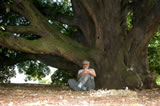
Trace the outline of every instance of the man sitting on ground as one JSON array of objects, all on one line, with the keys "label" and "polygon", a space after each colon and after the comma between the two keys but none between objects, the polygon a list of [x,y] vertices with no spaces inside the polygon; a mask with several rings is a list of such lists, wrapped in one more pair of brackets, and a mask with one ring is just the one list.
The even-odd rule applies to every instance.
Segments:
[{"label": "man sitting on ground", "polygon": [[94,69],[89,68],[90,62],[86,60],[84,61],[83,62],[83,69],[80,69],[78,72],[78,77],[77,75],[78,81],[74,80],[75,79],[70,79],[68,82],[70,87],[71,87],[72,90],[77,91],[85,91],[93,89],[95,89],[95,86],[94,77],[96,77],[96,74]]}]

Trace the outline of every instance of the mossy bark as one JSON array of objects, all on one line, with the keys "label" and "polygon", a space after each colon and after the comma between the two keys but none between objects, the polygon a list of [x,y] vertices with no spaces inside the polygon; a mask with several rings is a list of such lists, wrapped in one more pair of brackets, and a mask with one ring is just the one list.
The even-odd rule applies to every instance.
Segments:
[{"label": "mossy bark", "polygon": [[[136,89],[151,88],[156,87],[154,74],[149,71],[148,66],[147,60],[145,56],[143,55],[137,57],[136,55],[137,61],[134,61],[130,67],[126,65],[125,61],[124,60],[124,52],[122,51],[121,50],[118,54],[117,52],[114,58],[110,56],[106,56],[100,55],[96,58],[95,69],[97,74],[96,81],[96,89],[101,88],[114,89],[112,88],[121,89],[127,87],[131,89]],[[111,54],[115,54],[114,52]],[[130,64],[130,62],[127,63]]]}]

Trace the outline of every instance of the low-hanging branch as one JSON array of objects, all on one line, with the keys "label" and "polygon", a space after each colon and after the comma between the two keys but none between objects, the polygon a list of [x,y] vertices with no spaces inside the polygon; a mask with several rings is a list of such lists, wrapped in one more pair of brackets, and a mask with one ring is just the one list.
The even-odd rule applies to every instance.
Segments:
[{"label": "low-hanging branch", "polygon": [[22,15],[26,17],[33,25],[38,23],[41,19],[44,19],[44,15],[43,17],[39,11],[38,11],[34,5],[33,6],[32,0],[14,0],[13,4],[10,4],[9,7],[16,12],[17,12]]},{"label": "low-hanging branch", "polygon": [[73,63],[62,57],[54,55],[35,55],[35,59],[40,61],[43,62],[43,63],[53,67],[57,68],[61,70],[67,70],[75,72],[77,72],[80,67],[80,66],[77,65]]},{"label": "low-hanging branch", "polygon": [[[144,13],[143,21],[139,21],[141,22],[137,23],[137,27],[138,25],[139,27],[143,32],[142,37],[141,35],[141,39],[143,39],[143,40],[141,43],[140,41],[138,45],[141,49],[142,46],[146,46],[149,42],[151,38],[158,29],[158,28],[160,24],[160,11],[159,13],[160,7],[160,1],[157,1],[157,4],[152,6],[153,5],[148,5],[151,6],[151,7],[146,8],[150,10],[148,10],[149,12],[145,14]],[[140,37],[137,35],[134,37],[137,39]],[[149,3],[152,1],[148,0]]]},{"label": "low-hanging branch", "polygon": [[67,16],[58,12],[58,13],[55,11],[53,10],[52,12],[51,10],[47,8],[43,8],[43,10],[41,11],[45,16],[53,18],[53,19],[58,21],[64,24],[71,25],[69,26],[74,26],[78,27],[79,23],[78,25],[79,19],[77,17],[73,16]]},{"label": "low-hanging branch", "polygon": [[[140,17],[139,18],[137,14],[141,14],[139,12],[139,10],[134,11],[134,14],[136,14],[136,18],[134,20],[134,26],[132,30],[128,35],[126,39],[127,45],[126,45],[128,49],[129,54],[130,54],[128,58],[132,59],[130,60],[135,60],[131,58],[136,58],[132,56],[137,55],[137,56],[141,55],[142,52],[143,54],[143,48],[146,48],[148,45],[150,40],[156,31],[158,31],[158,30],[160,23],[160,11],[159,13],[160,7],[160,1],[159,1],[154,5],[148,5],[146,2],[145,7],[148,7],[149,8],[145,8],[144,14]],[[139,8],[142,8],[144,4],[138,3],[139,4]],[[145,13],[146,9],[148,9],[147,12],[146,11]],[[140,11],[142,12],[143,9]],[[147,1],[150,2],[150,0]],[[152,6],[150,7],[147,6]],[[142,20],[143,17],[143,22]],[[142,4],[142,7],[141,6]]]},{"label": "low-hanging branch", "polygon": [[7,32],[15,33],[22,34],[34,34],[42,37],[44,36],[48,36],[51,34],[47,31],[43,30],[41,30],[41,28],[31,25],[27,25],[25,26],[19,25],[21,26],[7,26],[5,27]]},{"label": "low-hanging branch", "polygon": [[15,54],[17,55],[11,58],[6,56],[0,56],[0,64],[3,65],[9,66],[14,65],[18,63],[19,63],[29,60],[38,60],[47,65],[60,69],[64,70],[68,70],[76,72],[80,67],[77,65],[65,59],[65,58],[53,55],[45,55],[35,54],[20,52],[22,53]]},{"label": "low-hanging branch", "polygon": [[31,34],[37,34],[38,32],[39,31],[35,30],[33,26],[29,25],[30,26],[7,26],[6,28],[8,32],[17,33],[29,34],[33,33]]},{"label": "low-hanging branch", "polygon": [[32,40],[34,41],[29,40],[19,37],[14,36],[13,33],[8,32],[4,32],[0,31],[0,44],[1,46],[17,50],[30,53],[38,53],[38,49],[39,51],[43,49],[38,47],[41,46],[40,41],[41,40]]},{"label": "low-hanging branch", "polygon": [[67,39],[65,37],[64,40],[55,38],[56,37],[50,36],[46,36],[41,38],[37,40],[27,40],[23,38],[19,37],[16,37],[12,35],[14,34],[7,32],[0,32],[0,45],[4,47],[11,48],[16,50],[25,52],[29,53],[38,54],[44,54],[57,55],[65,58],[72,62],[77,64],[80,65],[82,60],[86,59],[90,59],[93,53],[89,51],[91,50],[85,47],[76,42],[72,42],[72,40],[68,38],[66,43],[66,41],[63,41]]},{"label": "low-hanging branch", "polygon": [[[134,18],[133,21],[134,24],[133,25],[137,26],[138,24],[139,26],[142,21],[143,20],[147,17],[151,15],[148,15],[153,12],[152,9],[155,8],[155,5],[153,0],[134,0],[136,1],[132,1],[134,2],[133,9]],[[158,0],[155,0],[156,3]],[[156,5],[158,5],[157,3]]]},{"label": "low-hanging branch", "polygon": [[23,53],[24,52],[20,53],[16,54],[17,55],[13,57],[1,56],[0,57],[0,64],[2,65],[11,66],[16,64],[19,63],[23,62],[27,60],[32,60],[34,56],[33,54]]}]

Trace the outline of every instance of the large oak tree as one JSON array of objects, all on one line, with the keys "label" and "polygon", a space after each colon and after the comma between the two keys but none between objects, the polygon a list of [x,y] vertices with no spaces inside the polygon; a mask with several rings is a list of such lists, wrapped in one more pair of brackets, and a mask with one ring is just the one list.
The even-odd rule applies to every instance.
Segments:
[{"label": "large oak tree", "polygon": [[[154,33],[158,30],[160,23],[160,0],[71,0],[73,12],[73,16],[69,16],[61,14],[58,14],[53,11],[46,9],[48,8],[39,9],[34,5],[33,0],[14,0],[11,4],[6,4],[6,10],[10,9],[15,12],[20,14],[26,18],[29,22],[29,25],[13,26],[6,26],[6,31],[0,31],[0,45],[3,47],[10,48],[19,51],[23,52],[23,58],[25,53],[25,58],[21,59],[16,59],[15,62],[30,59],[39,60],[47,64],[61,69],[77,71],[81,66],[83,60],[87,60],[91,61],[91,65],[96,71],[97,75],[96,80],[96,84],[97,88],[123,88],[127,86],[130,88],[148,88],[154,86],[154,78],[149,69],[147,59],[147,50],[149,42]],[[78,30],[75,36],[77,37],[70,36],[66,36],[58,30],[56,26],[49,24],[48,21],[47,16],[53,17],[57,21],[77,28]],[[14,33],[23,34],[31,34],[38,35],[40,39],[31,40],[16,36]],[[133,27],[129,30],[127,23],[127,19],[128,13],[132,12],[133,16],[132,23]]]}]

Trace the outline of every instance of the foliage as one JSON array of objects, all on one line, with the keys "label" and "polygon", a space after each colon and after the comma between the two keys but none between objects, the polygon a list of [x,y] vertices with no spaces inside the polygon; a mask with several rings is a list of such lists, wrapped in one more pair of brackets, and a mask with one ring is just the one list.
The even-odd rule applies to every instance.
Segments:
[{"label": "foliage", "polygon": [[129,12],[128,13],[128,14],[126,18],[127,18],[128,31],[129,29],[130,31],[133,27],[133,22],[132,24],[133,20],[133,12],[131,11]]},{"label": "foliage", "polygon": [[[16,73],[15,72],[14,70],[15,66],[13,65],[9,65],[9,66],[1,64],[0,65],[0,83],[9,83],[10,82],[10,78],[14,77]],[[0,47],[0,60],[2,57],[7,59],[11,57],[12,58],[14,58],[15,54],[15,52],[11,50],[4,48]]]},{"label": "foliage", "polygon": [[20,15],[13,12],[7,12],[9,13],[5,12],[2,12],[0,15],[0,21],[1,19],[0,24],[5,26],[8,25],[17,25],[15,26],[24,25],[28,25],[29,23],[26,18]]},{"label": "foliage", "polygon": [[0,83],[10,83],[10,78],[14,77],[16,74],[14,70],[14,66],[4,66],[0,65]]},{"label": "foliage", "polygon": [[33,81],[38,80],[40,80],[46,76],[47,75],[49,75],[50,71],[50,69],[44,64],[38,61],[36,61],[30,60],[32,61],[27,61],[20,63],[17,64],[18,69],[20,73],[23,73],[28,76],[26,78],[25,80],[27,81],[28,80],[35,80]]},{"label": "foliage", "polygon": [[64,15],[68,15],[72,16],[73,14],[72,10],[72,6],[70,0],[61,0],[57,1],[49,0],[35,0],[33,1],[36,6],[36,7],[40,9],[45,8],[49,9],[49,11],[55,12],[57,13],[55,14],[60,13]]},{"label": "foliage", "polygon": [[0,56],[6,58],[14,58],[18,52],[17,52],[14,50],[9,49],[2,47],[0,47]]},{"label": "foliage", "polygon": [[51,77],[52,83],[54,85],[68,85],[68,80],[74,78],[76,79],[76,74],[70,71],[60,70],[56,70]]},{"label": "foliage", "polygon": [[156,84],[160,86],[160,74],[159,76],[160,72],[160,31],[159,31],[156,33],[155,34],[152,38],[148,47],[148,57],[150,69],[152,72],[156,72],[157,74]]},{"label": "foliage", "polygon": [[156,32],[158,33],[155,33],[154,37],[152,38],[148,47],[148,57],[150,68],[150,69],[152,72],[156,72],[160,74],[160,31]]},{"label": "foliage", "polygon": [[50,84],[51,82],[51,81],[47,79],[43,79],[38,81],[40,82],[38,83]]},{"label": "foliage", "polygon": [[160,74],[157,74],[156,84],[159,86],[160,86]]}]

